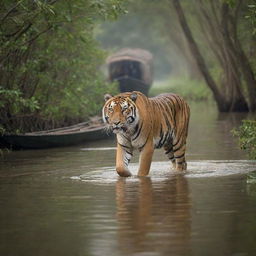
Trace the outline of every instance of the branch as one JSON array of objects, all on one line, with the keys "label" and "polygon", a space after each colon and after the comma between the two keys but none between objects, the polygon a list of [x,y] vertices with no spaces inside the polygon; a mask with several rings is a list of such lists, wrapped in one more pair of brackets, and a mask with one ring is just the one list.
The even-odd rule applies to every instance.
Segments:
[{"label": "branch", "polygon": [[[225,54],[223,52],[222,48],[223,43],[221,37],[220,37],[218,29],[216,29],[216,23],[218,27],[218,22],[216,19],[216,12],[213,19],[212,17],[211,17],[207,8],[206,9],[202,0],[199,0],[200,2],[199,8],[200,12],[198,13],[202,14],[203,19],[200,20],[200,14],[199,17],[199,23],[202,29],[202,30],[206,36],[206,39],[211,47],[212,50],[215,55],[222,66],[224,67],[224,65],[223,58],[225,58]],[[214,23],[215,20],[215,25]]]},{"label": "branch", "polygon": [[15,41],[21,36],[29,30],[29,29],[32,25],[32,23],[29,23],[24,29],[19,32],[15,39]]},{"label": "branch", "polygon": [[192,53],[201,72],[207,84],[212,91],[219,108],[221,110],[225,109],[225,106],[221,106],[223,105],[223,98],[218,88],[209,71],[207,67],[204,59],[200,51],[196,42],[195,41],[191,31],[188,25],[186,18],[179,0],[172,0],[174,8],[175,8],[179,21],[189,45],[191,52]]},{"label": "branch", "polygon": [[54,4],[58,1],[60,0],[54,0],[48,4],[52,5]]},{"label": "branch", "polygon": [[49,27],[42,31],[32,38],[21,45],[22,46],[27,45],[25,44],[30,44],[37,39],[37,38],[51,29],[52,29],[52,26],[49,26]]},{"label": "branch", "polygon": [[241,7],[243,0],[239,0],[237,5],[234,11],[234,15],[229,15],[229,21],[232,31],[231,31],[233,35],[233,39],[236,46],[238,41],[237,30],[237,24],[239,16],[240,10],[241,12]]},{"label": "branch", "polygon": [[13,6],[4,16],[1,20],[2,23],[15,9],[16,9],[21,2],[22,1],[18,1],[16,4],[16,5]]}]

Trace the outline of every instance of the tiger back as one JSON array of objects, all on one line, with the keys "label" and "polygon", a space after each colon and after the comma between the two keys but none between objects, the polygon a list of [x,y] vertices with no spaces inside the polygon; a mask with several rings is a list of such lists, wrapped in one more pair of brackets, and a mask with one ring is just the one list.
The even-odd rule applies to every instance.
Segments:
[{"label": "tiger back", "polygon": [[167,156],[171,161],[175,170],[186,170],[187,165],[185,160],[186,142],[188,131],[190,112],[188,104],[179,96],[175,94],[163,94],[150,99],[140,92],[136,91],[118,94],[117,96],[105,95],[105,104],[102,111],[103,119],[107,124],[108,129],[112,130],[117,135],[116,170],[120,176],[130,176],[131,174],[128,169],[128,165],[135,149],[140,150],[140,157],[138,175],[143,176],[148,174],[152,160],[154,149],[163,147]]}]

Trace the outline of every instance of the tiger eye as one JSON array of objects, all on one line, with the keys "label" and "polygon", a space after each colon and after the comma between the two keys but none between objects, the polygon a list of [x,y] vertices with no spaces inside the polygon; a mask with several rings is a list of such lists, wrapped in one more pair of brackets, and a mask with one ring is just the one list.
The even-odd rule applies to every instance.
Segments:
[{"label": "tiger eye", "polygon": [[130,109],[126,108],[123,108],[122,112],[125,114],[129,114],[130,113]]}]

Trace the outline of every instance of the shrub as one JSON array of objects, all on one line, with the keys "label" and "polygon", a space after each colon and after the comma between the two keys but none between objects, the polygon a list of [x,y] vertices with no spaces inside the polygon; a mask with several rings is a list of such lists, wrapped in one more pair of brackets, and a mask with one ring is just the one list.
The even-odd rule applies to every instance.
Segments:
[{"label": "shrub", "polygon": [[0,11],[1,20],[0,31],[0,116],[1,130],[7,132],[22,132],[53,128],[86,120],[88,116],[100,113],[104,93],[112,90],[113,86],[106,83],[99,71],[101,65],[105,59],[105,53],[99,46],[94,38],[94,26],[104,19],[115,19],[122,10],[120,6],[121,0],[81,0],[59,1],[48,1],[38,0],[34,1],[22,0],[18,1],[10,0],[2,0]]},{"label": "shrub", "polygon": [[241,149],[246,150],[249,154],[250,158],[255,159],[256,159],[256,121],[254,120],[243,120],[242,124],[239,128],[232,130],[233,135],[239,138],[239,144]]}]

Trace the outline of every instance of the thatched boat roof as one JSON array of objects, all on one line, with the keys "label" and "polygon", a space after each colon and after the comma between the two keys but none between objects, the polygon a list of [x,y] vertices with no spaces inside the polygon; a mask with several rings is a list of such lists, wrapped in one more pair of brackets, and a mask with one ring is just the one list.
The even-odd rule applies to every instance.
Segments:
[{"label": "thatched boat roof", "polygon": [[133,60],[141,62],[145,62],[143,63],[148,64],[152,63],[153,59],[153,57],[151,53],[143,49],[137,48],[124,48],[109,56],[107,59],[107,64],[118,61],[125,60]]},{"label": "thatched boat roof", "polygon": [[143,80],[149,85],[151,85],[153,78],[153,58],[152,54],[148,51],[143,49],[137,48],[124,48],[120,50],[111,55],[107,58],[106,62],[109,66],[112,63],[116,62],[125,61],[123,60],[137,61],[141,63],[143,75]]}]

